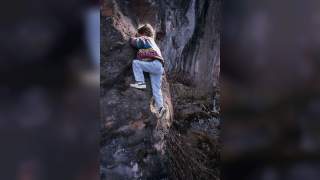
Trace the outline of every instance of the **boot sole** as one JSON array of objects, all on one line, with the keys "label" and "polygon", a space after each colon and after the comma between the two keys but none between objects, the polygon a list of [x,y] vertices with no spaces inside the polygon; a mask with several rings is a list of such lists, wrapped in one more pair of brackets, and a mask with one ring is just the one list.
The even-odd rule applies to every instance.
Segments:
[{"label": "boot sole", "polygon": [[130,87],[141,90],[145,90],[147,88],[145,87],[141,88],[135,87],[130,85]]}]

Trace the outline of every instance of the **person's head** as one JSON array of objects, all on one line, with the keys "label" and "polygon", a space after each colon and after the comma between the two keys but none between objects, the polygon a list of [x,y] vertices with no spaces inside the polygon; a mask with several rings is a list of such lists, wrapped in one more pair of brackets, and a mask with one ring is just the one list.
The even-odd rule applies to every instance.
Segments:
[{"label": "person's head", "polygon": [[138,34],[141,36],[147,36],[153,38],[154,38],[154,31],[153,27],[149,24],[146,24],[138,28]]}]

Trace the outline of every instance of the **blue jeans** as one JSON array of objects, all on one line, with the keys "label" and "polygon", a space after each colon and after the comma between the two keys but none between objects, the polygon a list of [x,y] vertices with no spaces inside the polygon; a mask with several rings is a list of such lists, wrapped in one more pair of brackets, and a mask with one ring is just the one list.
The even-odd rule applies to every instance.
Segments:
[{"label": "blue jeans", "polygon": [[152,91],[155,101],[156,107],[159,108],[163,107],[163,98],[161,88],[162,79],[162,75],[164,70],[162,65],[160,61],[156,60],[152,61],[149,61],[133,60],[132,66],[134,75],[135,81],[140,82],[145,82],[144,76],[143,72],[148,72],[150,75]]}]

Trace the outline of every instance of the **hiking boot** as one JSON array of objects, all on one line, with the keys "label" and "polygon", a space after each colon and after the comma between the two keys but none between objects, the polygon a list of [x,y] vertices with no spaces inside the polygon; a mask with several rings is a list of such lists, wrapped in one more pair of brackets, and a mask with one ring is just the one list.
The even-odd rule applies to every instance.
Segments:
[{"label": "hiking boot", "polygon": [[130,84],[130,88],[131,87],[139,89],[146,89],[146,84],[142,82],[137,82],[133,84]]},{"label": "hiking boot", "polygon": [[158,110],[159,115],[159,119],[160,117],[161,119],[166,112],[166,108],[162,107]]}]

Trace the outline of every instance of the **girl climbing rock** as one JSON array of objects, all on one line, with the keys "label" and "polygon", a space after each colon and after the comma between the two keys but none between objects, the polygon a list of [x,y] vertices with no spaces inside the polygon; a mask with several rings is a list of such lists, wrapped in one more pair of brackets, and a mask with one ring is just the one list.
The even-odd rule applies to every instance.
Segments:
[{"label": "girl climbing rock", "polygon": [[144,76],[143,72],[148,72],[150,75],[152,91],[155,102],[155,105],[160,117],[161,117],[165,114],[166,110],[163,104],[163,98],[161,90],[162,75],[164,71],[164,60],[161,54],[161,52],[154,40],[154,30],[150,24],[146,24],[138,29],[137,37],[131,37],[130,42],[132,46],[138,49],[137,55],[136,59],[133,60],[132,65],[135,82],[136,83],[130,84],[131,87],[139,89],[145,89],[146,87]]}]

